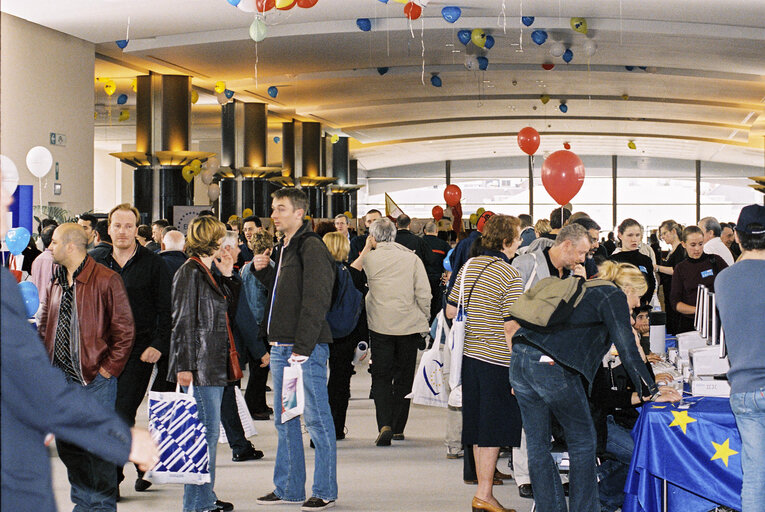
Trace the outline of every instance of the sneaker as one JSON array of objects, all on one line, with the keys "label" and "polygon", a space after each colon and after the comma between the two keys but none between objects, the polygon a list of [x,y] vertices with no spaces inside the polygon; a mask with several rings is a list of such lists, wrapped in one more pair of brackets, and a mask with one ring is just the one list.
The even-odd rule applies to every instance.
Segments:
[{"label": "sneaker", "polygon": [[335,501],[333,500],[327,501],[320,498],[315,497],[311,497],[306,501],[302,505],[301,510],[308,511],[317,510],[321,510],[331,508],[335,506]]},{"label": "sneaker", "polygon": [[143,492],[145,491],[152,486],[152,482],[151,482],[140,477],[138,477],[135,482],[134,487],[135,491],[139,492]]},{"label": "sneaker", "polygon": [[216,508],[211,512],[229,512],[234,510],[234,505],[231,503],[220,500],[216,500],[215,504]]},{"label": "sneaker", "polygon": [[397,441],[401,441],[405,440],[405,437],[403,433],[399,433],[397,434],[393,434],[392,439],[392,440]]},{"label": "sneaker", "polygon": [[447,449],[446,458],[449,459],[458,459],[464,457],[464,450],[460,449],[460,450]]},{"label": "sneaker", "polygon": [[375,442],[376,446],[391,446],[391,441],[393,434],[392,430],[390,426],[383,426],[381,429]]},{"label": "sneaker", "polygon": [[242,453],[232,455],[232,461],[236,462],[240,462],[252,460],[258,460],[264,457],[264,453],[262,451],[255,449],[251,444],[248,449]]},{"label": "sneaker", "polygon": [[289,504],[294,504],[299,502],[284,500],[280,498],[273,492],[268,494],[257,499],[256,503],[260,505],[266,505]]}]

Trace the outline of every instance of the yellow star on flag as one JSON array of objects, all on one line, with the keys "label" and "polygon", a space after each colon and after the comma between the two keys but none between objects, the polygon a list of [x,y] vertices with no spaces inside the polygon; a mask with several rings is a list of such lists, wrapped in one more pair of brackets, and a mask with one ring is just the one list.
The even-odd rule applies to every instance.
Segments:
[{"label": "yellow star on flag", "polygon": [[721,459],[725,464],[727,468],[728,465],[728,458],[733,455],[740,453],[731,449],[729,446],[729,437],[722,444],[718,444],[714,442],[712,442],[715,448],[716,452],[711,460]]},{"label": "yellow star on flag", "polygon": [[688,415],[688,411],[683,410],[679,412],[672,410],[674,411],[670,411],[674,417],[673,421],[669,425],[669,427],[680,426],[684,434],[687,434],[686,429],[688,424],[692,422],[696,422],[697,420],[689,416]]},{"label": "yellow star on flag", "polygon": [[667,407],[665,406],[659,406],[656,405],[652,406],[652,408],[657,409],[663,409]]}]

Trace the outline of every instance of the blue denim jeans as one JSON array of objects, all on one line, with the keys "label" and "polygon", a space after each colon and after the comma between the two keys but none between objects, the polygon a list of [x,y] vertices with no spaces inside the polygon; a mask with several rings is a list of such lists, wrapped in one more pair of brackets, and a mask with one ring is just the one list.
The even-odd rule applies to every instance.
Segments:
[{"label": "blue denim jeans", "polygon": [[[311,439],[315,446],[315,460],[312,496],[327,500],[337,500],[336,449],[336,435],[329,405],[327,389],[327,365],[329,349],[327,344],[317,344],[308,360],[302,364],[302,369],[305,403],[303,418]],[[274,418],[278,439],[278,443],[273,477],[276,495],[284,501],[302,502],[306,499],[305,490],[306,473],[300,416],[283,423],[281,421],[281,394],[284,368],[289,366],[288,360],[292,353],[292,346],[273,346],[271,352],[271,366],[274,394]]]},{"label": "blue denim jeans", "polygon": [[742,503],[742,512],[749,512],[762,511],[765,500],[765,387],[753,392],[737,393],[731,395],[730,400],[731,408],[734,414],[742,442],[741,459],[743,474],[743,484],[741,493]]},{"label": "blue denim jeans", "polygon": [[624,488],[634,447],[634,442],[628,429],[616,423],[613,417],[609,415],[607,419],[607,438],[606,451],[613,459],[603,460],[598,469],[599,482],[598,483],[599,497],[602,512],[612,512],[623,506],[624,498]]},{"label": "blue denim jeans", "polygon": [[570,510],[578,512],[600,512],[596,472],[596,436],[584,387],[580,375],[558,365],[539,361],[544,354],[532,346],[516,342],[513,346],[510,370],[510,381],[520,407],[527,444],[529,471],[538,512],[567,512],[567,506],[558,470],[551,453],[551,416],[555,416],[564,430],[570,461]]},{"label": "blue denim jeans", "polygon": [[[66,466],[71,488],[70,498],[74,504],[73,512],[97,512],[116,511],[117,483],[117,469],[114,464],[99,458],[80,447],[57,439],[56,441],[59,457]],[[94,380],[84,388],[99,403],[110,410],[114,411],[117,392],[117,377],[106,379],[98,373]]]},{"label": "blue denim jeans", "polygon": [[[194,396],[197,403],[198,416],[201,422],[205,426],[209,457],[209,463],[210,483],[199,485],[184,485],[183,506],[183,512],[206,512],[214,509],[217,498],[214,491],[216,452],[218,442],[223,390],[223,386],[193,386]],[[187,391],[188,387],[182,387],[183,391]]]}]

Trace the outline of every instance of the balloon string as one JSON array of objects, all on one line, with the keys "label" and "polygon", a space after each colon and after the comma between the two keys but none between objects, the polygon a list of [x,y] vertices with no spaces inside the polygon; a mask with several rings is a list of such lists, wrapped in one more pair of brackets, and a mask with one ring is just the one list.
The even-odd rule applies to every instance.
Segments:
[{"label": "balloon string", "polygon": [[[506,0],[502,0],[501,4],[501,8],[497,21],[497,25],[503,27],[503,33],[506,34]],[[500,19],[502,19],[503,20],[501,24],[500,23]]]},{"label": "balloon string", "polygon": [[619,8],[620,28],[620,44],[624,43],[623,42],[623,38],[622,40],[623,34],[623,27],[622,6],[622,2],[623,1],[619,0]]},{"label": "balloon string", "polygon": [[38,177],[38,187],[40,199],[40,213],[41,217],[43,213],[43,206],[42,185],[42,181],[41,177]]},{"label": "balloon string", "polygon": [[410,30],[411,38],[414,39],[415,37],[413,31],[412,21],[411,18],[408,18],[408,23]]},{"label": "balloon string", "polygon": [[130,20],[130,16],[128,16],[127,26],[126,37],[126,41],[129,41],[129,36]]},{"label": "balloon string", "polygon": [[255,77],[255,86],[257,90],[258,84],[258,65],[259,61],[258,48],[258,43],[256,40],[255,45],[255,63],[254,67]]},{"label": "balloon string", "polygon": [[[519,23],[520,27],[519,42],[519,51],[523,53],[523,24],[522,20],[523,16],[523,0],[520,0],[520,10]],[[503,8],[504,10],[504,5]]]},{"label": "balloon string", "polygon": [[421,52],[422,62],[421,79],[422,85],[425,85],[425,79],[424,81],[425,71],[425,56],[424,33],[424,18],[421,17]]}]

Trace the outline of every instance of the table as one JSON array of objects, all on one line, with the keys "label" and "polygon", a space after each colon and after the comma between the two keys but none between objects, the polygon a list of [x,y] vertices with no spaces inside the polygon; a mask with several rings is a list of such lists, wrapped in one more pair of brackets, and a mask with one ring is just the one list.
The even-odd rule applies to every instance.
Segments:
[{"label": "table", "polygon": [[741,440],[727,398],[709,397],[696,397],[685,400],[689,408],[667,403],[651,403],[643,406],[640,416],[632,432],[635,447],[625,488],[624,512],[658,512],[662,510],[681,512],[705,512],[722,505],[741,510],[740,492],[742,480],[741,457]]}]

